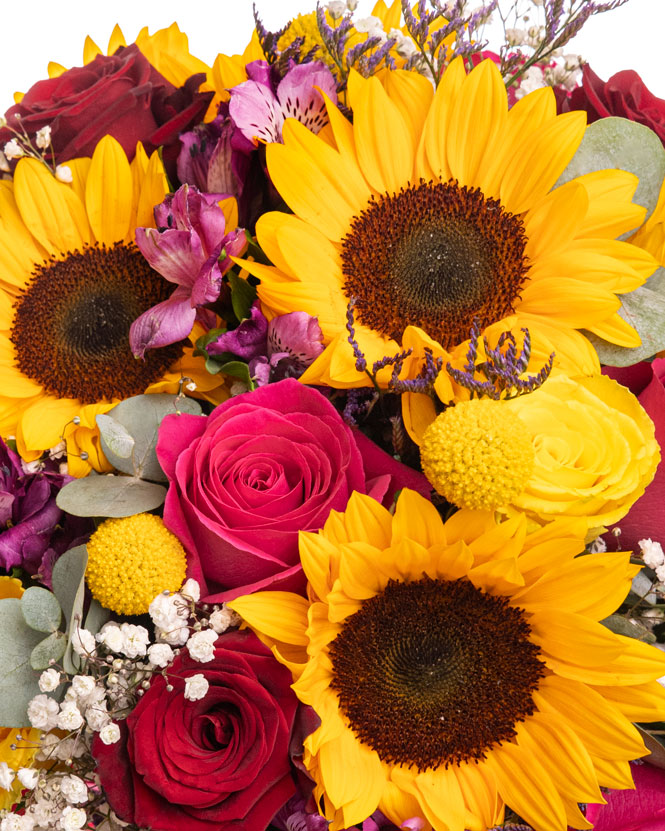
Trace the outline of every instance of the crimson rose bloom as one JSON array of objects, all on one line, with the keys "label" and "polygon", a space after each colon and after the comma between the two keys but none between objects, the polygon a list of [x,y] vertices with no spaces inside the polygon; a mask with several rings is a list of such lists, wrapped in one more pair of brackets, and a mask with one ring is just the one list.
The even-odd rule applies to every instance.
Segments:
[{"label": "crimson rose bloom", "polygon": [[[117,139],[131,161],[138,141],[143,142],[149,153],[162,144],[166,149],[166,160],[175,163],[179,150],[178,134],[202,120],[213,93],[197,93],[203,75],[192,76],[180,90],[169,82],[147,61],[136,44],[118,49],[113,56],[99,55],[88,65],[70,69],[58,77],[41,81],[33,85],[20,102],[4,113],[10,127],[17,128],[19,115],[21,127],[33,138],[37,131],[48,124],[51,128],[51,141],[57,164],[81,156],[91,156],[96,145],[103,136],[108,134]],[[0,131],[0,148],[14,136],[7,128]]]},{"label": "crimson rose bloom", "polygon": [[230,399],[216,408],[210,416],[168,415],[160,426],[156,453],[170,483],[164,510],[164,523],[181,541],[188,553],[188,574],[202,585],[206,601],[215,602],[259,590],[303,591],[305,583],[298,553],[298,531],[320,529],[332,510],[344,510],[354,489],[390,505],[396,491],[406,486],[428,496],[431,487],[423,475],[396,461],[361,433],[348,427],[323,394],[290,378]]},{"label": "crimson rose bloom", "polygon": [[[116,744],[104,745],[97,735],[92,747],[101,783],[110,806],[122,820],[156,831],[230,831],[234,829],[262,831],[295,791],[290,764],[289,747],[298,701],[291,688],[291,672],[276,661],[269,649],[250,631],[230,631],[218,637],[213,660],[201,664],[182,651],[166,671],[173,691],[166,691],[167,681],[160,675],[154,676],[150,687],[124,722],[120,722],[121,738]],[[210,686],[204,698],[193,702],[184,698],[185,679],[203,673]]]},{"label": "crimson rose bloom", "polygon": [[665,100],[658,98],[649,91],[637,73],[632,70],[619,71],[605,83],[587,64],[583,70],[582,85],[573,90],[567,98],[560,99],[560,111],[586,110],[589,123],[608,116],[622,117],[642,124],[652,129],[665,145]]}]

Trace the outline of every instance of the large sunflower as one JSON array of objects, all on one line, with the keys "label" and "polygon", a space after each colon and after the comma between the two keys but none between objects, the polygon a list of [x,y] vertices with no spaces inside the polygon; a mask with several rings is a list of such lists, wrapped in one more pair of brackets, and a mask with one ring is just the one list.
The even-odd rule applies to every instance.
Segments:
[{"label": "large sunflower", "polygon": [[272,646],[277,658],[292,669],[297,696],[316,710],[322,725],[305,739],[305,763],[316,784],[315,795],[333,831],[353,826],[379,808],[398,826],[410,817],[421,816],[437,831],[481,831],[501,822],[505,803],[539,831],[590,828],[576,803],[604,801],[598,786],[632,788],[628,761],[646,754],[642,739],[630,720],[661,720],[665,712],[665,691],[655,679],[665,674],[665,655],[651,646],[610,632],[597,622],[614,611],[626,595],[638,567],[630,566],[627,552],[579,557],[587,525],[577,520],[558,520],[529,535],[522,514],[497,525],[492,513],[461,510],[444,524],[433,505],[412,491],[402,491],[394,516],[371,498],[354,492],[344,513],[332,512],[321,533],[300,533],[300,555],[308,583],[308,599],[286,592],[263,592],[238,598],[228,604]]},{"label": "large sunflower", "polygon": [[178,345],[153,351],[144,362],[133,359],[128,340],[129,325],[140,313],[168,297],[173,287],[149,267],[133,242],[136,226],[154,226],[152,207],[162,201],[167,190],[166,178],[157,152],[149,160],[141,147],[131,165],[117,140],[106,136],[98,145],[92,157],[68,162],[73,178],[72,184],[60,183],[44,165],[33,159],[20,159],[13,180],[0,182],[0,436],[15,435],[19,453],[29,461],[59,443],[61,435],[67,437],[71,473],[81,475],[106,464],[100,452],[94,416],[111,408],[119,400],[144,392],[177,391],[179,377],[186,374],[200,384],[204,397],[217,398],[200,361],[198,371],[189,351]]},{"label": "large sunflower", "polygon": [[295,215],[271,211],[257,222],[257,239],[275,266],[246,265],[261,281],[258,293],[269,315],[301,310],[318,317],[328,347],[301,379],[305,382],[347,387],[370,383],[355,367],[354,353],[347,341],[347,304],[355,297],[356,337],[369,363],[397,351],[404,340],[434,342],[448,353],[461,349],[476,315],[485,326],[511,318],[511,325],[529,327],[533,342],[539,344],[541,320],[549,338],[558,330],[563,334],[559,360],[582,327],[616,344],[635,346],[640,338],[618,315],[618,293],[627,293],[643,283],[657,265],[648,253],[614,238],[642,222],[645,210],[630,201],[638,181],[631,173],[613,169],[587,175],[553,189],[584,136],[586,116],[578,112],[557,116],[552,89],[537,90],[508,110],[506,91],[495,64],[486,60],[467,75],[459,59],[448,67],[437,89],[415,72],[394,71],[365,80],[353,72],[348,82],[353,125],[328,101],[332,135],[316,136],[294,121],[286,121],[282,143],[266,147],[271,180]]}]

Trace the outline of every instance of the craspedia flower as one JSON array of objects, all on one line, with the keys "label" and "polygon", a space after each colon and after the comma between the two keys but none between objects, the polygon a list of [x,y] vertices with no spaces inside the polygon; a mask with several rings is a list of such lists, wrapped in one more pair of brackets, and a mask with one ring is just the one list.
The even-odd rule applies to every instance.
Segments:
[{"label": "craspedia flower", "polygon": [[[357,341],[369,364],[398,352],[410,337],[409,347],[432,340],[451,355],[466,342],[474,316],[488,326],[513,318],[517,327],[528,327],[535,345],[558,328],[564,335],[553,344],[559,362],[572,334],[582,341],[581,328],[622,346],[637,346],[640,337],[617,313],[619,297],[643,284],[657,264],[648,253],[615,237],[641,224],[645,210],[630,202],[638,179],[623,170],[605,170],[577,178],[559,188],[554,187],[582,141],[586,125],[583,113],[557,114],[552,89],[536,90],[509,109],[505,86],[493,61],[485,60],[467,75],[461,58],[448,66],[435,92],[423,76],[399,70],[366,79],[351,71],[347,98],[355,116],[351,125],[334,105],[327,104],[334,144],[288,119],[282,131],[283,144],[269,144],[265,150],[270,178],[293,213],[268,212],[257,223],[257,239],[274,266],[247,262],[246,267],[261,280],[257,294],[271,316],[299,310],[318,317],[327,348],[303,376],[303,382],[345,388],[372,383],[357,367],[346,329],[348,304],[353,298]],[[388,383],[391,369],[379,372],[379,383]]]},{"label": "craspedia flower", "polygon": [[175,592],[181,587],[186,575],[186,554],[177,537],[167,530],[161,517],[144,513],[118,519],[108,519],[99,526],[88,543],[88,563],[86,571],[86,580],[93,596],[105,607],[119,614],[138,615],[146,613],[152,600],[164,590]]},{"label": "craspedia flower", "polygon": [[473,399],[448,408],[435,419],[425,432],[420,449],[423,471],[435,490],[455,506],[475,509],[492,510],[509,502],[520,493],[531,476],[535,454],[527,426],[499,401]]},{"label": "craspedia flower", "polygon": [[497,525],[493,513],[462,509],[444,523],[431,503],[406,488],[398,499],[394,515],[366,495],[353,493],[344,513],[332,512],[321,532],[300,534],[300,557],[309,582],[307,598],[284,592],[258,592],[228,602],[292,670],[296,695],[318,713],[322,724],[304,740],[304,761],[316,784],[314,795],[333,831],[352,827],[378,808],[399,827],[411,816],[425,817],[427,831],[481,831],[501,823],[506,803],[538,831],[564,831],[565,827],[590,828],[577,803],[604,801],[599,787],[632,788],[629,760],[645,755],[645,746],[631,720],[660,720],[665,714],[665,690],[656,679],[665,673],[665,654],[647,644],[612,633],[597,622],[613,612],[623,600],[639,567],[630,565],[628,553],[617,552],[577,557],[584,549],[585,523],[574,519],[558,520],[530,534],[522,514]]}]

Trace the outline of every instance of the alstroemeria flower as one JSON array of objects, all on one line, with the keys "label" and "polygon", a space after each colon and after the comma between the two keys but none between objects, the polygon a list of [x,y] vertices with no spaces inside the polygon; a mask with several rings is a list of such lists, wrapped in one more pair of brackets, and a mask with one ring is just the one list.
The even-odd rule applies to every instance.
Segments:
[{"label": "alstroemeria flower", "polygon": [[176,287],[170,298],[147,310],[134,321],[130,329],[130,345],[135,357],[143,357],[146,350],[178,342],[189,335],[196,319],[209,327],[215,324],[214,314],[204,307],[218,299],[222,283],[222,275],[232,267],[231,256],[239,256],[244,250],[246,243],[244,230],[236,228],[228,233],[225,215],[218,202],[222,195],[203,193],[185,184],[174,195],[167,195],[165,199],[155,210],[156,228],[137,228],[136,243],[151,267]]},{"label": "alstroemeria flower", "polygon": [[299,377],[323,350],[321,329],[316,318],[304,312],[295,312],[275,317],[269,323],[261,311],[260,303],[256,302],[251,309],[251,316],[245,320],[235,329],[225,333],[206,347],[209,355],[220,355],[224,353],[231,353],[248,362],[250,375],[259,387],[289,377]]},{"label": "alstroemeria flower", "polygon": [[337,101],[335,78],[329,70],[321,61],[293,65],[282,79],[276,82],[271,68],[266,61],[255,61],[247,65],[246,69],[249,80],[230,89],[229,113],[235,124],[245,137],[256,144],[258,139],[267,143],[282,142],[282,127],[286,118],[295,118],[314,133],[318,133],[328,122],[322,90],[333,102]]}]

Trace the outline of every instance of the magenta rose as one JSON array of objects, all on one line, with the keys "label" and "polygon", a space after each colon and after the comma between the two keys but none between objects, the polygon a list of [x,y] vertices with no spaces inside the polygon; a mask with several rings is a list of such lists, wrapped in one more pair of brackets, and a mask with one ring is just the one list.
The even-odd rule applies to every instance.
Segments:
[{"label": "magenta rose", "polygon": [[397,490],[407,486],[427,495],[431,489],[425,477],[394,460],[360,432],[349,428],[324,395],[290,378],[233,398],[217,407],[210,416],[168,415],[160,425],[157,454],[170,483],[164,510],[164,522],[181,541],[188,552],[188,574],[200,582],[206,600],[216,602],[259,590],[303,591],[305,583],[298,555],[298,531],[321,529],[331,510],[343,510],[353,490],[369,494],[389,506]]},{"label": "magenta rose", "polygon": [[607,794],[607,805],[591,804],[587,807],[586,818],[593,823],[594,831],[665,831],[665,771],[648,763],[635,763],[630,766],[635,785],[635,790],[614,790]]},{"label": "magenta rose", "polygon": [[[167,670],[168,681],[161,675],[154,675],[151,685],[125,721],[120,721],[121,739],[107,746],[96,736],[92,751],[106,799],[119,818],[142,828],[164,831],[226,831],[241,829],[263,831],[274,815],[295,792],[289,753],[298,701],[290,686],[293,681],[289,670],[277,662],[268,648],[250,631],[231,631],[220,636],[215,643],[214,658],[206,663],[194,661],[185,650],[179,654]],[[210,686],[203,697],[192,702],[184,697],[186,679],[201,673]]]},{"label": "magenta rose", "polygon": [[622,117],[642,124],[652,129],[665,145],[665,100],[658,98],[650,92],[636,72],[632,70],[625,70],[617,73],[605,82],[587,65],[583,69],[582,84],[568,96],[559,96],[560,111],[581,110],[586,112],[589,123],[608,116]]},{"label": "magenta rose", "polygon": [[[201,93],[197,91],[204,75],[194,76],[178,89],[159,73],[147,60],[136,45],[118,48],[113,56],[99,55],[86,66],[73,68],[56,78],[39,81],[30,88],[21,101],[4,113],[10,127],[17,128],[18,124],[34,139],[34,134],[45,125],[50,125],[52,146],[57,164],[79,156],[90,156],[100,139],[108,134],[117,139],[131,161],[138,141],[143,142],[149,152],[162,145],[166,150],[166,160],[175,164],[179,150],[178,134],[202,120],[213,93]],[[14,135],[6,128],[0,131],[0,148]]]},{"label": "magenta rose", "polygon": [[[661,461],[652,482],[648,485],[643,495],[633,506],[628,513],[617,525],[622,530],[618,543],[621,550],[630,550],[639,553],[638,540],[649,538],[659,542],[665,546],[665,464]],[[659,358],[650,363],[642,362],[626,368],[604,367],[602,372],[627,387],[637,396],[640,403],[654,423],[656,438],[665,456],[665,359]],[[618,544],[610,534],[605,537],[614,548]]]}]

